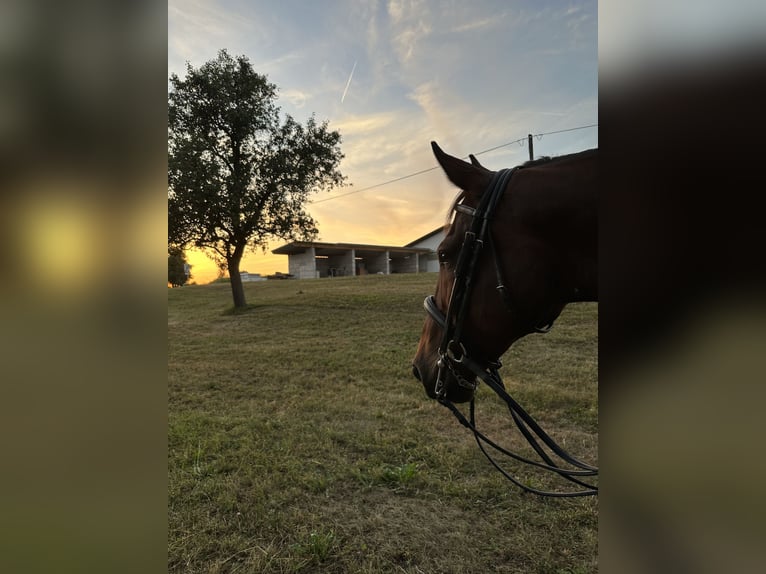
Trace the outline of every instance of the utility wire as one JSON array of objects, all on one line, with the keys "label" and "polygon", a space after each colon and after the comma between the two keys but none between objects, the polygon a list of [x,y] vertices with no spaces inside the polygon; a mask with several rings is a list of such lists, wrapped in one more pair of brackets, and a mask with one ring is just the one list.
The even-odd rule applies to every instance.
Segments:
[{"label": "utility wire", "polygon": [[[323,199],[310,202],[312,204],[317,204],[347,196],[380,187],[433,171],[441,167],[438,165],[433,167],[422,170],[366,187],[361,189],[355,190]],[[590,128],[599,126],[596,124],[589,124],[591,125],[582,126],[537,134],[531,134],[535,137],[540,138],[547,135],[551,135]],[[511,145],[515,143],[522,144],[527,141],[526,135],[525,137],[498,145],[478,152],[472,155],[477,156]],[[466,156],[460,159],[467,160],[470,156]]]}]

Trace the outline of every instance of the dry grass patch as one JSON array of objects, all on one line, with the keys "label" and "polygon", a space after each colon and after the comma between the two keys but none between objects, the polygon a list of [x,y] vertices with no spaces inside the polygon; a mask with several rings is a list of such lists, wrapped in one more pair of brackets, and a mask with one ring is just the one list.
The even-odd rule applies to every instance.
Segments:
[{"label": "dry grass patch", "polygon": [[[168,291],[169,300],[169,571],[182,573],[245,572],[398,572],[461,573],[491,572],[584,573],[597,571],[597,499],[549,500],[522,494],[490,467],[467,432],[446,410],[427,398],[409,369],[423,322],[422,299],[433,290],[434,274],[259,282],[245,286],[251,307],[243,313],[228,313],[229,285],[192,286]],[[501,372],[514,396],[541,422],[548,432],[582,459],[597,462],[597,305],[581,304],[568,307],[551,334],[527,337],[506,354]],[[521,444],[502,405],[484,388],[479,395],[479,424],[505,444]]]}]

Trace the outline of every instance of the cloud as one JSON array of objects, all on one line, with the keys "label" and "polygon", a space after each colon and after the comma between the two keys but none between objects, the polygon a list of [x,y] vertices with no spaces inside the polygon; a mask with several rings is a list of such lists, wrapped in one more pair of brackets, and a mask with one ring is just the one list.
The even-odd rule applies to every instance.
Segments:
[{"label": "cloud", "polygon": [[342,165],[343,172],[357,188],[377,184],[385,180],[419,170],[431,165],[432,159],[429,143],[432,130],[429,125],[428,118],[415,109],[382,112],[365,116],[357,116],[338,121],[332,122],[331,127],[339,130],[343,138],[343,151],[346,156]]},{"label": "cloud", "polygon": [[417,43],[430,33],[432,27],[420,20],[418,23],[411,26],[406,27],[393,38],[393,44],[402,62],[406,63],[413,57]]},{"label": "cloud", "polygon": [[394,207],[403,207],[408,210],[409,210],[411,204],[410,199],[389,197],[380,195],[377,195],[373,197],[376,201],[390,204]]},{"label": "cloud", "polygon": [[431,24],[433,20],[427,3],[421,0],[390,0],[388,4],[388,12],[392,29],[390,42],[398,56],[401,63],[406,63],[411,60],[419,43],[431,33]]},{"label": "cloud", "polygon": [[433,134],[439,134],[441,138],[450,142],[454,145],[459,144],[460,123],[473,116],[476,112],[468,108],[454,92],[443,89],[437,81],[429,81],[418,85],[406,96],[418,105],[425,114],[429,128]]},{"label": "cloud", "polygon": [[294,107],[299,109],[304,107],[307,100],[311,99],[310,95],[300,90],[296,89],[287,89],[279,92],[279,96],[284,98],[291,103]]},{"label": "cloud", "polygon": [[404,11],[404,2],[401,0],[390,0],[387,7],[389,16],[394,24],[398,24],[402,19]]},{"label": "cloud", "polygon": [[333,129],[338,129],[344,137],[360,135],[378,131],[392,124],[396,117],[395,113],[389,112],[374,114],[360,116],[349,116],[343,119],[334,121],[332,124]]},{"label": "cloud", "polygon": [[291,65],[304,59],[306,55],[306,50],[302,49],[284,53],[283,53],[276,57],[253,62],[254,66],[259,73],[269,73],[278,70],[280,70],[289,65]]},{"label": "cloud", "polygon": [[454,32],[459,33],[481,29],[489,27],[499,22],[502,18],[502,16],[496,17],[491,15],[490,17],[479,19],[459,25],[451,30]]},{"label": "cloud", "polygon": [[199,65],[212,58],[234,38],[252,33],[253,25],[252,20],[223,6],[218,2],[206,0],[168,0],[169,36],[169,59],[187,61]]},{"label": "cloud", "polygon": [[388,187],[376,192],[363,193],[343,198],[335,202],[328,202],[309,207],[312,215],[321,221],[320,231],[324,241],[335,242],[353,242],[377,244],[402,245],[419,237],[443,225],[447,206],[457,192],[440,173],[434,172],[415,179]]}]

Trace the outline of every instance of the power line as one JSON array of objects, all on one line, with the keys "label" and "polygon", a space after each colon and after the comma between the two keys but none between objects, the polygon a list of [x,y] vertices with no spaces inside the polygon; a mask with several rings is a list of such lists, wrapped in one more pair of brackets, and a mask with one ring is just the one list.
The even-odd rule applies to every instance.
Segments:
[{"label": "power line", "polygon": [[[317,204],[347,196],[380,187],[426,173],[438,169],[439,165],[406,175],[389,180],[360,189],[348,192],[323,199],[310,202],[312,204]],[[547,135],[551,135],[590,128],[599,126],[597,123],[588,125],[537,134],[533,134],[534,137],[541,138]],[[520,144],[526,141],[527,137],[525,137],[498,145],[478,152],[472,155],[477,156],[511,145],[515,143]],[[466,156],[460,159],[466,160],[470,157]]]},{"label": "power line", "polygon": [[400,177],[377,184],[360,189],[348,192],[327,198],[310,202],[314,204],[320,203],[347,196],[353,194],[358,193],[406,179],[438,169],[439,165],[433,167]]},{"label": "power line", "polygon": [[584,126],[580,126],[578,127],[565,129],[549,132],[538,134],[532,134],[536,137],[541,137],[546,135],[550,135],[568,132],[583,129],[594,127],[598,126],[597,122],[596,124],[592,124]]}]

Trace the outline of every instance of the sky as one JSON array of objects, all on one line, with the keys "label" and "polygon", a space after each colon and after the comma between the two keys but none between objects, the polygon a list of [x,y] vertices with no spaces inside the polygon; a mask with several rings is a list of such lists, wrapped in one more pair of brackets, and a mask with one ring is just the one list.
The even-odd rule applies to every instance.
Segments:
[{"label": "sky", "polygon": [[[393,245],[404,245],[443,225],[448,207],[457,192],[439,168],[413,177],[404,177],[437,166],[429,143],[434,140],[449,154],[462,158],[472,152],[489,169],[511,167],[528,160],[527,134],[533,134],[534,156],[564,154],[598,146],[598,3],[594,1],[538,1],[478,0],[470,1],[402,0],[168,0],[168,74],[185,75],[187,61],[196,69],[225,48],[232,56],[246,55],[257,72],[279,87],[277,102],[283,112],[303,122],[313,114],[341,133],[344,158],[339,168],[347,178],[347,187],[314,195],[307,209],[318,223],[319,241]],[[240,269],[263,274],[287,271],[287,257],[269,253],[286,242],[275,240],[266,251],[246,255]],[[203,254],[189,253],[194,282],[205,283],[216,277],[215,265]]]}]

